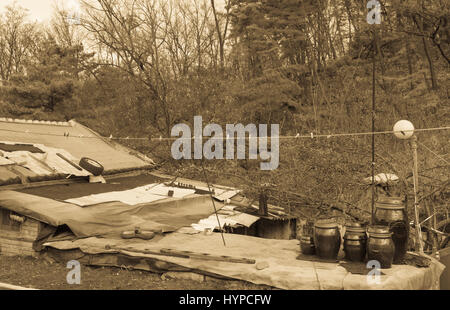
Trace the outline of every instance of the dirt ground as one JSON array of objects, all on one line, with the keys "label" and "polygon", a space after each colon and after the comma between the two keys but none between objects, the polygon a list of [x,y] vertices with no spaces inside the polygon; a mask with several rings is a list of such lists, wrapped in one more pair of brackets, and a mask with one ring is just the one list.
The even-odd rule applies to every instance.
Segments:
[{"label": "dirt ground", "polygon": [[58,263],[50,263],[46,261],[30,257],[9,257],[0,255],[0,282],[31,288],[54,290],[154,290],[256,290],[265,289],[266,287],[253,284],[241,281],[231,281],[216,279],[212,279],[202,282],[180,279],[161,279],[161,275],[145,271],[133,270],[127,270],[119,268],[109,267],[99,267],[81,266],[81,285],[69,285],[66,280],[67,273],[70,271],[65,265]]}]

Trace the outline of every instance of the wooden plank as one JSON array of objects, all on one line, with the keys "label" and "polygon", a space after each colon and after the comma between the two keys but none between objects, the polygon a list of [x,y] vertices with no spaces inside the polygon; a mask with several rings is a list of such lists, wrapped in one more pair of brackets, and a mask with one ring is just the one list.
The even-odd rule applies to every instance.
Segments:
[{"label": "wooden plank", "polygon": [[[254,209],[259,210],[259,207],[252,204],[243,203],[241,202],[232,201],[231,200],[230,205],[234,205],[240,207],[248,208],[250,207]],[[279,218],[281,217],[269,211],[268,214],[270,216],[274,218]],[[259,217],[265,217],[263,216],[259,215],[255,215]],[[245,213],[244,211],[243,213]]]},{"label": "wooden plank", "polygon": [[65,184],[86,183],[87,183],[87,175],[86,177],[82,176],[84,177],[77,177],[69,179],[61,179],[45,181],[36,182],[23,184],[16,184],[12,185],[0,186],[0,191],[3,190],[13,190],[29,188],[34,188],[46,186]]},{"label": "wooden plank", "polygon": [[[87,176],[81,176],[79,177],[73,177],[69,179],[61,179],[45,181],[36,182],[23,184],[14,184],[10,185],[0,186],[0,190],[13,190],[29,188],[34,188],[55,185],[60,185],[80,183],[88,183]],[[136,176],[146,172],[147,170],[140,169],[140,170],[122,173],[111,175],[106,175],[103,177],[107,180],[113,180],[117,178],[127,177],[132,176]]]},{"label": "wooden plank", "polygon": [[242,258],[227,256],[223,256],[213,255],[206,253],[197,253],[189,251],[179,251],[171,249],[162,249],[158,252],[159,251],[145,250],[138,250],[131,247],[113,247],[112,250],[118,250],[130,252],[147,254],[154,255],[169,256],[183,258],[192,258],[208,260],[229,262],[234,263],[239,263],[254,264],[257,262],[252,259]]},{"label": "wooden plank", "polygon": [[146,254],[164,256],[171,256],[183,258],[189,258],[189,256],[184,255],[170,254],[166,254],[162,253],[159,251],[154,251],[146,249],[142,250],[138,250],[132,247],[113,247],[112,250],[125,251],[129,252]]},{"label": "wooden plank", "polygon": [[63,155],[59,153],[56,153],[57,156],[64,160],[78,170],[81,171],[83,170],[80,166],[75,163]]},{"label": "wooden plank", "polygon": [[11,231],[6,230],[2,227],[1,229],[0,227],[0,239],[14,240],[18,241],[29,242],[33,243],[32,242],[36,241],[37,236],[37,232],[32,234],[31,233],[27,233],[25,234],[19,231]]},{"label": "wooden plank", "polygon": [[186,256],[190,258],[194,258],[206,260],[222,261],[227,262],[236,263],[255,264],[256,262],[254,259],[242,258],[228,256],[222,255],[222,256],[210,254],[208,253],[200,253],[189,251],[182,251],[170,249],[160,249],[161,253],[166,254]]},{"label": "wooden plank", "polygon": [[47,169],[50,173],[52,173],[56,172],[56,170],[48,165],[45,161],[38,158],[34,155],[30,153],[29,152],[28,156],[35,160],[39,163],[45,168],[43,169]]}]

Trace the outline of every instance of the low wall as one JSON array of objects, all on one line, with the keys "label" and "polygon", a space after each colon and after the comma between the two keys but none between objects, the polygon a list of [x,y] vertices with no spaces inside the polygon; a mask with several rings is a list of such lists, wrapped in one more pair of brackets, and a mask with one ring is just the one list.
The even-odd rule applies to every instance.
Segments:
[{"label": "low wall", "polygon": [[255,223],[256,227],[256,232],[254,236],[262,238],[273,239],[284,239],[286,240],[295,239],[297,230],[296,223],[296,219],[276,220],[271,220],[262,218]]},{"label": "low wall", "polygon": [[37,239],[40,228],[40,222],[30,218],[24,217],[24,222],[22,223],[12,220],[10,217],[11,212],[8,210],[0,208],[0,254],[10,256],[20,255],[23,256],[36,256],[36,253],[33,249],[33,242]]},{"label": "low wall", "polygon": [[440,262],[446,266],[446,268],[441,275],[440,280],[440,289],[443,290],[450,290],[450,248],[446,248],[438,252],[440,252]]}]

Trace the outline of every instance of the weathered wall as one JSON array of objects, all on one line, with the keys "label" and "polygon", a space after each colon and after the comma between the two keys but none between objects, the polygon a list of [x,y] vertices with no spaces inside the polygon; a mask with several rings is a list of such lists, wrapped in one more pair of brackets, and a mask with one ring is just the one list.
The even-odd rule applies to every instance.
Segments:
[{"label": "weathered wall", "polygon": [[256,227],[256,232],[255,236],[263,238],[272,239],[283,239],[287,240],[296,238],[296,219],[284,220],[270,220],[262,218],[255,223]]},{"label": "weathered wall", "polygon": [[288,240],[297,238],[297,219],[294,218],[286,220],[272,220],[261,218],[256,222],[249,227],[242,226],[242,225],[230,228],[230,229],[225,231],[229,233],[238,234],[252,236],[269,239],[281,239]]},{"label": "weathered wall", "polygon": [[440,253],[440,258],[441,256],[440,262],[446,266],[446,268],[442,274],[441,273],[440,282],[440,289],[443,290],[450,290],[450,247],[449,249],[448,247],[444,249],[439,251]]},{"label": "weathered wall", "polygon": [[27,217],[23,223],[12,221],[9,217],[10,211],[0,208],[0,255],[5,255],[12,256],[16,255],[31,256],[35,256],[36,254],[32,247],[34,241],[36,240],[39,233],[40,226],[40,222]]}]

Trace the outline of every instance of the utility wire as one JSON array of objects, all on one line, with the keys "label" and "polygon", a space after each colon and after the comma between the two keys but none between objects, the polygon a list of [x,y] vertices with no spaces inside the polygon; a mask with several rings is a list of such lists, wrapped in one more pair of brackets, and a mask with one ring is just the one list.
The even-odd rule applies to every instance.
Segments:
[{"label": "utility wire", "polygon": [[[187,138],[179,137],[127,137],[113,137],[111,134],[109,137],[98,135],[93,135],[85,136],[81,134],[77,135],[70,135],[70,133],[58,134],[53,133],[33,132],[28,130],[24,131],[0,128],[0,131],[19,133],[24,133],[34,135],[51,136],[71,138],[90,139],[100,139],[98,138],[113,140],[131,140],[154,141],[165,141],[188,140],[194,140],[198,138],[206,138],[209,140],[247,140],[258,139],[258,137],[216,137],[185,137]],[[374,135],[393,134],[402,131],[379,131],[373,132],[368,132],[342,133],[322,134],[316,135],[312,133],[308,135],[290,135],[274,137],[266,136],[265,138],[271,139],[288,140],[304,139],[325,138],[341,137],[362,136]],[[450,130],[450,125],[445,127],[414,129],[414,132],[422,132],[446,130]]]},{"label": "utility wire", "polygon": [[429,148],[424,144],[418,141],[415,141],[438,158],[445,162],[445,163],[450,164],[450,162],[449,162],[441,156],[437,154],[432,150]]}]

